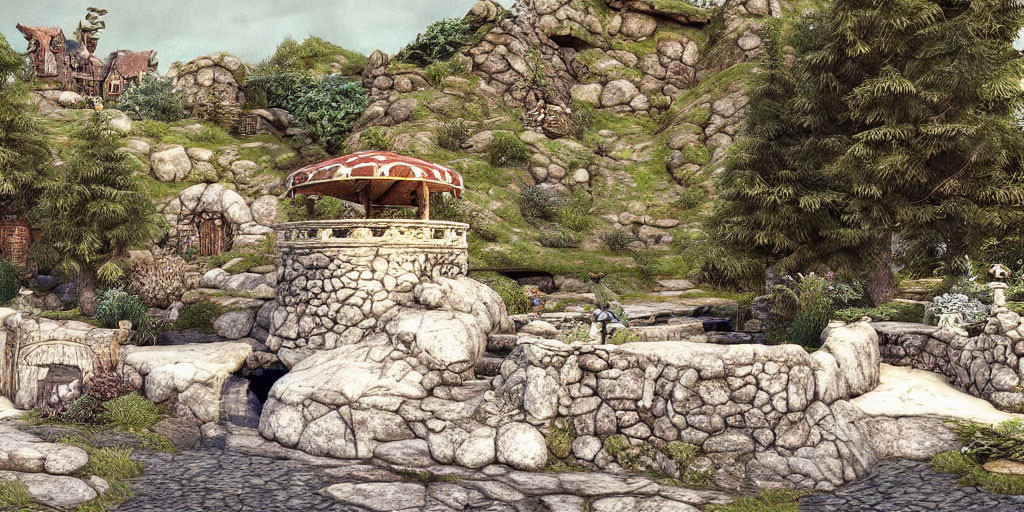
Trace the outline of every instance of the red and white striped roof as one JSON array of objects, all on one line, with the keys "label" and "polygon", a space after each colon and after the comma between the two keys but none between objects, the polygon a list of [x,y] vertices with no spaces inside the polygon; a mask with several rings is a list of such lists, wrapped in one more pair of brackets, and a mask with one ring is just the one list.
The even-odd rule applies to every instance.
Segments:
[{"label": "red and white striped roof", "polygon": [[464,190],[464,182],[460,174],[446,167],[420,159],[391,152],[373,150],[354,153],[307,166],[293,172],[285,179],[288,193],[327,195],[358,202],[359,191],[367,185],[371,187],[371,199],[374,205],[402,206],[415,204],[415,192],[421,183],[427,183],[430,192],[449,192],[459,198]]}]

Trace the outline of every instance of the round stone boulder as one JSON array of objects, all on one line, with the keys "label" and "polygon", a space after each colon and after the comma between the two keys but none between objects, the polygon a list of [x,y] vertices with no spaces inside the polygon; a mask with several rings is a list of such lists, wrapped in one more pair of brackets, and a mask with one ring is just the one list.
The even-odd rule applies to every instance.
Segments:
[{"label": "round stone boulder", "polygon": [[254,310],[248,309],[232,311],[222,314],[214,323],[214,329],[218,336],[228,339],[239,339],[247,336],[252,329],[255,322],[256,314]]},{"label": "round stone boulder", "polygon": [[636,86],[627,80],[620,79],[609,82],[604,88],[600,97],[600,102],[603,107],[611,107],[628,104],[640,93]]},{"label": "round stone boulder", "polygon": [[517,422],[499,426],[496,439],[496,459],[500,462],[521,470],[535,471],[542,469],[546,466],[548,454],[544,436],[534,427],[526,423]]},{"label": "round stone boulder", "polygon": [[80,469],[87,464],[89,459],[86,451],[78,447],[74,446],[61,446],[47,455],[44,465],[44,472],[55,475],[69,475]]}]

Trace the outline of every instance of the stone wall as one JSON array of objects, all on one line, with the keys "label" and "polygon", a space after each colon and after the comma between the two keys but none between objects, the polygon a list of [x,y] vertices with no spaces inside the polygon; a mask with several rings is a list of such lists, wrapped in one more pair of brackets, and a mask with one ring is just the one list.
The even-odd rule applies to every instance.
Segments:
[{"label": "stone wall", "polygon": [[[499,294],[466,276],[467,260],[463,224],[444,223],[419,224],[390,221],[365,221],[365,228],[338,222],[307,223],[279,226],[280,267],[277,305],[272,314],[267,344],[291,369],[272,389],[258,426],[263,437],[308,453],[343,458],[369,458],[380,445],[426,438],[455,424],[465,427],[465,432],[488,428],[473,419],[487,386],[472,385],[473,370],[483,358],[488,334],[511,331],[512,325]],[[531,460],[546,458],[541,434],[526,424],[528,438],[540,439],[539,457],[534,450]],[[495,460],[498,433],[489,428],[490,457]],[[424,235],[423,227],[436,232]]]},{"label": "stone wall", "polygon": [[799,346],[719,345],[683,342],[654,342],[619,345],[569,345],[544,339],[522,344],[507,359],[493,383],[498,398],[514,412],[507,418],[542,426],[558,425],[571,426],[576,436],[572,444],[572,457],[579,463],[602,469],[618,464],[605,443],[613,435],[623,435],[637,452],[637,466],[673,475],[679,470],[668,453],[668,443],[679,441],[697,446],[703,455],[696,465],[713,470],[718,484],[738,489],[746,485],[786,485],[827,490],[866,475],[877,457],[871,441],[854,422],[863,415],[847,400],[874,389],[880,377],[876,332],[864,323],[833,330],[822,349],[810,355]]},{"label": "stone wall", "polygon": [[178,249],[190,238],[192,244],[198,245],[198,224],[204,220],[211,220],[225,223],[228,236],[225,245],[225,250],[229,249],[232,243],[238,247],[260,244],[273,230],[270,226],[276,221],[277,207],[277,200],[273,195],[262,196],[248,205],[241,195],[219,183],[208,184],[202,183],[184,189],[177,198],[173,199],[163,208],[162,213],[170,227],[168,235],[171,244]]},{"label": "stone wall", "polygon": [[[28,317],[11,309],[0,308],[0,319],[4,328],[0,331],[0,394],[9,397],[20,409],[30,409],[51,398],[39,395],[42,383],[54,367],[68,367],[76,372],[78,391],[95,375],[115,369],[119,355],[119,345],[127,339],[128,331],[120,329],[102,329],[86,323],[73,321],[57,321],[40,318]],[[74,381],[69,381],[62,384],[69,385]]]},{"label": "stone wall", "polygon": [[184,109],[192,115],[233,128],[234,121],[222,116],[236,118],[246,100],[242,87],[246,76],[252,71],[251,66],[235,56],[224,53],[202,55],[184,64],[177,62],[172,64],[167,74],[173,81],[175,92],[181,95]]},{"label": "stone wall", "polygon": [[1022,374],[1021,359],[1024,354],[1024,344],[1016,333],[1021,318],[1015,313],[1008,311],[993,316],[985,333],[972,337],[959,336],[948,330],[921,324],[890,322],[870,323],[879,334],[880,351],[883,362],[934,372],[944,376],[956,387],[972,395],[985,399],[1002,408],[1013,408],[1024,406],[1024,395],[1019,388]]}]

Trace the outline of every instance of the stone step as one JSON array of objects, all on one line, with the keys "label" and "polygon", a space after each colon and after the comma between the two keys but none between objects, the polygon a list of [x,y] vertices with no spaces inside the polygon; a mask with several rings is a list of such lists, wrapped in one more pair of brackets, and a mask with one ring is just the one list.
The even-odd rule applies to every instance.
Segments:
[{"label": "stone step", "polygon": [[498,357],[492,357],[488,356],[483,358],[480,364],[476,365],[475,372],[477,376],[494,376],[498,375],[500,371],[500,367],[504,360],[504,358]]},{"label": "stone step", "polygon": [[487,352],[506,353],[511,351],[516,346],[519,336],[514,334],[489,334],[487,342]]}]

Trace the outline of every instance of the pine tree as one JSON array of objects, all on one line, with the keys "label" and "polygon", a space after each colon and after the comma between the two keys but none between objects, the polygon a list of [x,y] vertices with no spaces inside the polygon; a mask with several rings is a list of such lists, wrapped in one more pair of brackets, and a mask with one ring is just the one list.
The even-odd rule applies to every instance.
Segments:
[{"label": "pine tree", "polygon": [[[724,196],[740,204],[756,220],[738,224],[736,240],[773,241],[770,257],[782,262],[848,262],[846,268],[860,273],[874,302],[885,302],[894,292],[892,269],[892,240],[897,235],[917,252],[934,252],[938,247],[949,261],[978,250],[984,240],[1024,220],[1024,176],[1021,172],[1024,144],[1014,114],[1024,103],[1020,81],[1024,73],[1024,59],[1011,45],[1024,21],[1024,5],[1006,0],[837,0],[796,27],[794,41],[797,53],[791,97],[781,108],[792,137],[772,140],[768,146],[786,148],[781,161],[777,150],[766,160],[738,157],[729,166],[748,180],[763,179],[767,170],[783,161],[802,188],[794,188],[794,203],[822,214],[820,219],[811,218],[814,236],[792,238],[792,227],[756,221],[763,214],[785,215],[792,224],[809,220],[764,201],[764,194]],[[766,101],[755,86],[751,93],[748,140],[779,133],[779,120],[757,114],[758,104]]]},{"label": "pine tree", "polygon": [[718,182],[719,195],[716,210],[704,225],[712,244],[705,271],[750,286],[762,279],[768,265],[783,273],[793,273],[830,267],[847,268],[855,252],[841,240],[831,240],[831,234],[844,229],[837,204],[841,196],[830,189],[818,154],[800,149],[808,134],[795,117],[793,102],[799,84],[786,60],[781,41],[781,26],[777,20],[768,20],[762,30],[762,63],[749,85],[749,99],[743,136],[733,148]]},{"label": "pine tree", "polygon": [[43,130],[30,114],[24,83],[18,78],[25,65],[24,59],[11,48],[4,37],[0,34],[0,211],[24,212],[32,205],[39,191],[39,184],[44,181],[49,171],[51,155],[43,136]]},{"label": "pine tree", "polygon": [[33,212],[35,223],[42,231],[41,240],[33,246],[34,255],[42,263],[47,263],[69,275],[77,276],[79,306],[84,314],[93,315],[97,308],[96,289],[99,281],[112,282],[124,275],[122,265],[129,249],[150,241],[155,232],[154,208],[125,154],[120,151],[116,136],[107,128],[102,114],[95,112],[75,138],[76,142],[69,159],[56,178],[46,182],[39,203]]}]

